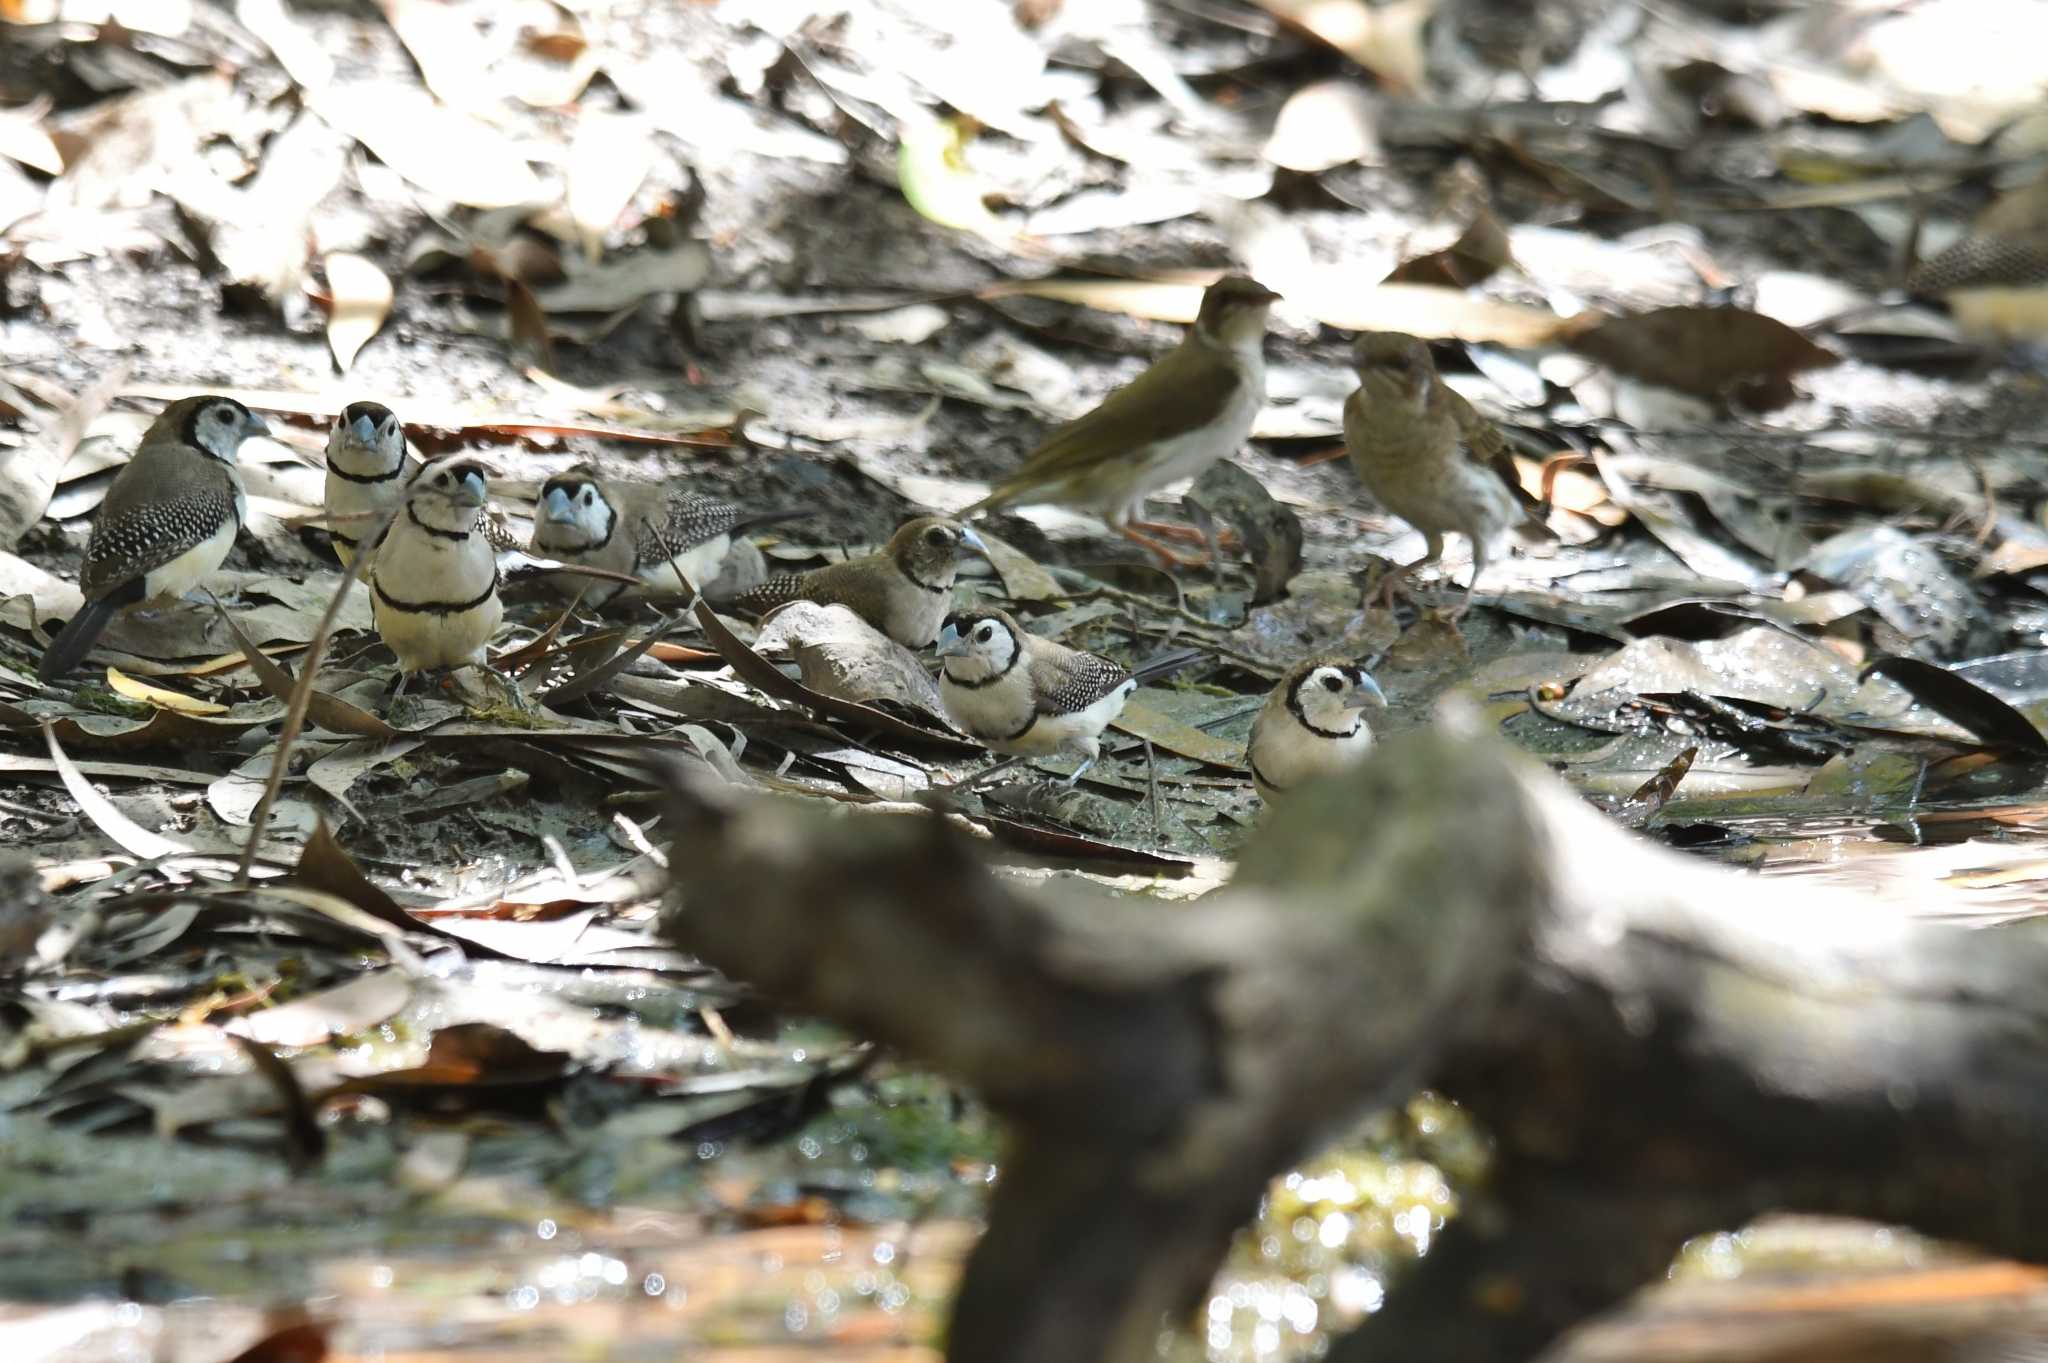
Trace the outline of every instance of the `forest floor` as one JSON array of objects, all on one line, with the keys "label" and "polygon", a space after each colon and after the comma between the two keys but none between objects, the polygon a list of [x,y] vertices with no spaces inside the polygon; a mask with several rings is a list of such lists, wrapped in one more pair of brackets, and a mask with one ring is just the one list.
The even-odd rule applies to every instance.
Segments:
[{"label": "forest floor", "polygon": [[[539,717],[461,690],[388,721],[389,662],[352,595],[265,828],[253,828],[289,705],[208,603],[110,634],[115,671],[57,690],[33,681],[41,621],[67,614],[92,511],[159,400],[192,391],[239,395],[273,427],[246,455],[253,515],[216,589],[251,646],[296,670],[341,579],[316,527],[326,424],[350,400],[386,401],[426,453],[474,449],[521,532],[543,479],[578,461],[810,514],[763,540],[758,573],[855,553],[923,510],[955,510],[1178,340],[1199,284],[1234,266],[1277,288],[1267,409],[1237,463],[1303,534],[1298,565],[1247,563],[1169,574],[1083,517],[1037,508],[985,521],[1005,552],[964,586],[1029,613],[1034,630],[1126,659],[1193,643],[1214,661],[1142,697],[1085,783],[998,786],[962,808],[1019,876],[1084,875],[1172,899],[1217,885],[1262,814],[1241,759],[1251,719],[1288,663],[1317,651],[1368,661],[1398,732],[1461,696],[1618,818],[1672,844],[1763,873],[1836,877],[1965,926],[2024,932],[2038,905],[2041,753],[1999,726],[2048,712],[2048,386],[2025,356],[1887,291],[2040,159],[2026,102],[1948,89],[1928,43],[1873,9],[1849,35],[1704,6],[1546,5],[1504,50],[1488,5],[1395,4],[1349,55],[1282,21],[1290,3],[1069,4],[1035,29],[993,4],[968,23],[943,4],[334,3],[0,5],[0,839],[29,858],[22,923],[1,917],[0,1330],[39,1357],[220,1359],[313,1337],[335,1357],[649,1357],[929,1359],[1001,1152],[972,1098],[695,965],[652,932],[662,887],[661,762],[689,763],[788,796],[893,810],[983,762],[932,713],[822,711],[803,687],[760,689],[686,619],[629,666],[603,670],[656,617],[569,620],[542,587],[517,581],[505,637]],[[1221,1361],[1304,1357],[1369,1311],[1484,1174],[1484,1136],[1427,1093],[1277,1183],[1183,1350]],[[1424,541],[1366,497],[1339,449],[1350,336],[1369,326],[1428,336],[1453,386],[1511,429],[1529,487],[1557,454],[1550,546],[1495,567],[1460,630],[1443,619],[1470,567],[1463,544],[1394,612],[1369,591]],[[1742,1242],[1765,1277],[1789,1243],[1845,1274],[1913,1268],[1917,1245],[1804,1222]],[[1682,1258],[1702,1283],[1740,1275],[1711,1236]],[[255,838],[259,876],[243,885],[232,862]]]}]

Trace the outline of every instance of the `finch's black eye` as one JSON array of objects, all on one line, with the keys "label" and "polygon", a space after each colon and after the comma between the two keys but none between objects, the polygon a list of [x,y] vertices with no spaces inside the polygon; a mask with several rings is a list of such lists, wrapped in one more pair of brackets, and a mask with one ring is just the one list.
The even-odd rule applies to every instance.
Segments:
[{"label": "finch's black eye", "polygon": [[985,643],[992,640],[995,631],[991,624],[984,622],[975,632],[976,638],[980,641]]},{"label": "finch's black eye", "polygon": [[927,543],[934,547],[945,547],[950,541],[951,537],[948,531],[941,527],[934,526],[925,532],[924,538]]},{"label": "finch's black eye", "polygon": [[1325,675],[1322,679],[1322,685],[1325,690],[1335,693],[1342,689],[1342,683],[1336,675]]}]

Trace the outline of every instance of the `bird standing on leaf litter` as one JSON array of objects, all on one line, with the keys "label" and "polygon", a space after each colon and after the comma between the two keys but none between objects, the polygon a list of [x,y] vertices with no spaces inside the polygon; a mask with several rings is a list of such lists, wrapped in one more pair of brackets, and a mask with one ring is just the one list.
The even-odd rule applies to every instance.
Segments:
[{"label": "bird standing on leaf litter", "polygon": [[1948,304],[1960,329],[1976,337],[2029,342],[2048,340],[2048,174],[2000,197],[1983,211],[1963,238],[1916,266],[1905,283],[1909,294],[1938,297]]},{"label": "bird standing on leaf litter", "polygon": [[1344,440],[1352,465],[1368,491],[1386,508],[1426,536],[1427,555],[1389,579],[1388,585],[1441,558],[1446,532],[1464,533],[1472,544],[1472,583],[1452,618],[1460,618],[1469,610],[1476,585],[1500,540],[1512,529],[1535,539],[1550,535],[1537,516],[1541,505],[1522,490],[1506,439],[1497,428],[1444,383],[1424,342],[1402,333],[1367,332],[1355,339],[1352,359],[1361,384],[1345,401]]},{"label": "bird standing on leaf litter", "polygon": [[525,696],[512,681],[490,667],[484,652],[503,619],[496,554],[485,528],[486,474],[482,466],[457,454],[428,464],[412,479],[402,507],[376,552],[370,571],[373,622],[381,639],[395,653],[400,677],[394,705],[413,673],[474,665],[497,678],[515,702],[525,708]]},{"label": "bird standing on leaf litter", "polygon": [[1311,657],[1294,665],[1271,693],[1253,723],[1247,746],[1247,761],[1259,796],[1269,803],[1304,782],[1339,771],[1363,758],[1375,739],[1360,710],[1369,705],[1384,709],[1388,701],[1375,680],[1361,666],[1331,657]]},{"label": "bird standing on leaf litter", "polygon": [[1246,276],[1229,274],[1205,290],[1196,320],[1181,344],[1091,411],[1053,431],[1016,471],[962,514],[966,516],[1014,504],[1057,504],[1091,512],[1168,563],[1190,562],[1131,523],[1146,497],[1177,480],[1193,477],[1242,448],[1265,399],[1264,341],[1270,305],[1280,296]]},{"label": "bird standing on leaf litter", "polygon": [[362,400],[344,408],[330,430],[326,451],[325,509],[332,521],[328,527],[334,551],[342,566],[349,567],[362,539],[376,535],[385,518],[403,504],[409,478],[420,466],[408,457],[406,435],[398,418],[382,404]]},{"label": "bird standing on leaf litter", "polygon": [[[735,536],[751,529],[810,515],[803,509],[749,512],[713,497],[662,483],[635,483],[604,479],[592,465],[582,464],[550,477],[542,488],[529,552],[558,560],[637,576],[649,590],[681,592],[684,580],[693,591],[717,576],[725,562]],[[586,593],[587,604],[601,607],[629,589],[624,583],[599,582]]]},{"label": "bird standing on leaf litter", "polygon": [[233,544],[247,510],[237,463],[244,440],[269,433],[265,423],[232,398],[203,395],[174,401],[148,428],[131,459],[116,475],[96,513],[80,577],[85,606],[55,635],[38,668],[38,679],[47,684],[69,673],[83,660],[118,611],[180,598],[220,568]]},{"label": "bird standing on leaf litter", "polygon": [[802,600],[846,606],[879,631],[906,647],[920,649],[931,645],[950,609],[959,562],[969,554],[987,554],[985,543],[973,530],[947,517],[918,517],[903,524],[879,551],[805,572],[776,576],[736,596],[732,606],[758,615],[791,601]]},{"label": "bird standing on leaf litter", "polygon": [[[1100,735],[1120,715],[1133,692],[1144,683],[1177,670],[1206,656],[1198,650],[1176,650],[1130,670],[1110,659],[1027,633],[1011,615],[996,609],[977,609],[952,615],[938,636],[941,698],[955,725],[993,751],[1018,759],[1071,753],[1084,759],[1065,784],[1072,786],[1100,757]],[[977,784],[1013,763],[1004,763],[972,777],[966,784]]]}]

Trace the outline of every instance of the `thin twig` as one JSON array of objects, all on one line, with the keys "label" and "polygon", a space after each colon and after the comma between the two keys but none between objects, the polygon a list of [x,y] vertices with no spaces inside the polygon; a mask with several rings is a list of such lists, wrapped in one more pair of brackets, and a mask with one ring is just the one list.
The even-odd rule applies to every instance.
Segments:
[{"label": "thin twig", "polygon": [[[290,753],[303,726],[314,687],[316,673],[342,605],[374,555],[359,549],[352,558],[314,631],[290,697],[264,793],[251,815],[250,830],[238,867],[237,884],[246,887],[252,884],[252,870],[273,806],[290,763]],[[375,546],[388,531],[397,511],[395,507],[379,524],[376,535],[368,537],[367,543]]]}]

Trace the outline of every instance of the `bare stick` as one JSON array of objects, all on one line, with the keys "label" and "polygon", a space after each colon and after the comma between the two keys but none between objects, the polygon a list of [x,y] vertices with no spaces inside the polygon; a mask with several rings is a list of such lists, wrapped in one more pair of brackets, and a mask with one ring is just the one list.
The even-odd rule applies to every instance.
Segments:
[{"label": "bare stick", "polygon": [[[290,752],[301,731],[314,688],[315,676],[343,602],[355,583],[361,578],[374,554],[360,550],[351,556],[351,560],[317,625],[292,691],[269,775],[261,798],[252,813],[250,831],[238,866],[237,884],[250,886],[253,866],[276,798],[289,765]],[[396,508],[385,515],[368,543],[378,544],[396,515]]]}]

